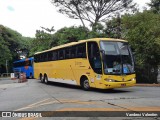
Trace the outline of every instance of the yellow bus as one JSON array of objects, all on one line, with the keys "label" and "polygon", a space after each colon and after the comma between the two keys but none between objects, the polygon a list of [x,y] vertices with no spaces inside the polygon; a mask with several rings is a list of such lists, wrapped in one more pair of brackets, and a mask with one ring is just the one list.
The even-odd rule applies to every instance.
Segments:
[{"label": "yellow bus", "polygon": [[89,90],[91,88],[109,89],[116,88],[130,87],[135,85],[136,81],[134,66],[134,61],[132,53],[127,41],[118,39],[108,38],[91,38],[93,39],[81,40],[77,42],[73,42],[55,47],[51,48],[51,49],[40,52],[35,53],[34,58],[35,62],[34,63],[34,74],[35,78],[40,79],[44,83],[48,83],[49,81],[60,82],[70,84],[74,84],[80,86],[85,90]]}]

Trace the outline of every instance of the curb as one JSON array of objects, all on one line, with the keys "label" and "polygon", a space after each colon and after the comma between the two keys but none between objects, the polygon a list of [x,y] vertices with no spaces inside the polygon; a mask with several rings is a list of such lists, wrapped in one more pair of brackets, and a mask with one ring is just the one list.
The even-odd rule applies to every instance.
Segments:
[{"label": "curb", "polygon": [[137,84],[134,86],[145,87],[160,87],[160,84]]}]

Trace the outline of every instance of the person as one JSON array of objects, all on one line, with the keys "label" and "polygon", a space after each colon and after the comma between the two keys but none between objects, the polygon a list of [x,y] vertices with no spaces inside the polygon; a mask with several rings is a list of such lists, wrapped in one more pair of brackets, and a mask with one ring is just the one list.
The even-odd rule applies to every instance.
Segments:
[{"label": "person", "polygon": [[116,72],[120,72],[121,70],[121,64],[119,62],[115,61],[113,63],[113,71]]}]

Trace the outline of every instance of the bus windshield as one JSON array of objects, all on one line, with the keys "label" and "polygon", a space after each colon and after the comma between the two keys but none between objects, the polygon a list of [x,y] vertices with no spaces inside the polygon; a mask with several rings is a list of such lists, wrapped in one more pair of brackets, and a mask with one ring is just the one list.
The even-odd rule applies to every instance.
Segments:
[{"label": "bus windshield", "polygon": [[129,46],[127,42],[121,42],[105,41],[101,41],[100,43],[100,47],[103,52],[102,58],[103,56],[104,72],[106,74],[131,74],[135,72],[134,69],[134,63],[133,58],[130,47]]}]

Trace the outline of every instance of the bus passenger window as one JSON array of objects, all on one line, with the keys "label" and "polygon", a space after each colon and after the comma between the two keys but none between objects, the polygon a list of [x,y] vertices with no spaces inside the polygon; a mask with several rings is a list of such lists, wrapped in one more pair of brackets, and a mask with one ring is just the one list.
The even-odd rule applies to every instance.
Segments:
[{"label": "bus passenger window", "polygon": [[52,59],[52,57],[53,55],[51,51],[49,52],[48,53],[48,61],[51,61]]},{"label": "bus passenger window", "polygon": [[77,46],[77,57],[80,58],[86,58],[86,44],[84,43]]},{"label": "bus passenger window", "polygon": [[69,57],[73,58],[76,58],[76,47],[75,46],[71,48],[71,56]]},{"label": "bus passenger window", "polygon": [[70,57],[70,55],[69,48],[66,48],[65,51],[65,59],[69,59]]},{"label": "bus passenger window", "polygon": [[54,61],[58,59],[57,55],[58,57],[57,52],[58,51],[54,51],[53,53],[53,57],[52,60],[54,60]]},{"label": "bus passenger window", "polygon": [[64,58],[64,54],[63,50],[60,50],[59,53],[59,60],[63,60]]},{"label": "bus passenger window", "polygon": [[44,61],[48,61],[48,53],[43,53],[44,55]]}]

